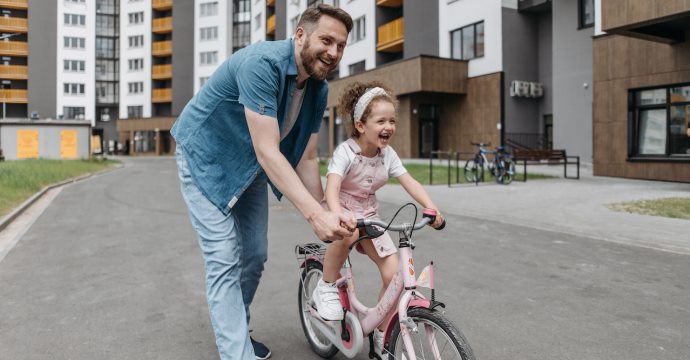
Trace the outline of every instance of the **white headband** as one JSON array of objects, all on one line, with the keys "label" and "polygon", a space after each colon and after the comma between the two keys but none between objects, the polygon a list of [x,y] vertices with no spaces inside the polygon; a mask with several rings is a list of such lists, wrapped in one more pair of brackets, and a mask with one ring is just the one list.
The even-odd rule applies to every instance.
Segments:
[{"label": "white headband", "polygon": [[379,87],[375,87],[367,90],[359,99],[356,104],[354,111],[354,122],[360,121],[363,114],[365,110],[374,97],[379,96],[388,96],[387,92],[383,88]]}]

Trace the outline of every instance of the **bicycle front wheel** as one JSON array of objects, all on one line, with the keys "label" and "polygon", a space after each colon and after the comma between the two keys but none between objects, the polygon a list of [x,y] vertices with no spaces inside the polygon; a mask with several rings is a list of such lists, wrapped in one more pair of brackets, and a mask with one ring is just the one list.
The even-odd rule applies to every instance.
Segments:
[{"label": "bicycle front wheel", "polygon": [[467,182],[471,182],[478,183],[482,175],[483,170],[479,163],[474,159],[469,159],[466,163],[464,169],[464,175]]},{"label": "bicycle front wheel", "polygon": [[[450,321],[438,311],[424,308],[414,308],[408,310],[408,316],[414,323],[418,330],[416,333],[409,331],[411,338],[415,353],[415,359],[445,359],[474,360],[475,358],[467,340],[458,328]],[[391,339],[387,350],[393,355],[392,359],[412,359],[405,347],[400,328],[400,323],[397,323],[391,334]]]},{"label": "bicycle front wheel", "polygon": [[313,352],[323,358],[330,358],[337,354],[338,350],[311,322],[309,318],[310,316],[311,298],[314,290],[322,276],[322,264],[316,261],[308,261],[305,265],[304,269],[302,273],[298,288],[298,305],[300,314],[300,318],[303,330]]}]

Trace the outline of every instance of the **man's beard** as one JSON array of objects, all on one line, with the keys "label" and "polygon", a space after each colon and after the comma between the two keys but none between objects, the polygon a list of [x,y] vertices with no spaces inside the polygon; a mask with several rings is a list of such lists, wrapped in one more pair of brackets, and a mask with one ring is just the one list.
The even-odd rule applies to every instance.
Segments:
[{"label": "man's beard", "polygon": [[325,80],[328,75],[333,69],[335,66],[335,59],[331,58],[326,54],[324,52],[323,58],[331,61],[332,65],[325,69],[318,68],[316,64],[320,61],[317,55],[309,51],[310,49],[310,44],[308,38],[300,54],[302,60],[302,64],[305,70],[310,77],[321,81]]}]

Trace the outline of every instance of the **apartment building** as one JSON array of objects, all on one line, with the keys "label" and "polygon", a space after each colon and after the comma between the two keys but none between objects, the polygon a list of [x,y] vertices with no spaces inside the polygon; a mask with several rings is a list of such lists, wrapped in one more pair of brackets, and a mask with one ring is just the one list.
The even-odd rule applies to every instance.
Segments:
[{"label": "apartment building", "polygon": [[28,21],[27,16],[28,0],[18,0],[10,1],[0,1],[0,11],[2,15],[0,19],[0,54],[2,61],[0,68],[0,96],[2,100],[2,118],[25,116],[28,101],[27,90],[28,68],[28,47],[27,43]]},{"label": "apartment building", "polygon": [[593,39],[593,78],[594,90],[593,113],[593,145],[594,153],[593,170],[596,175],[658,180],[690,182],[690,72],[690,1],[649,0],[644,2],[623,0],[602,0],[600,35]]}]

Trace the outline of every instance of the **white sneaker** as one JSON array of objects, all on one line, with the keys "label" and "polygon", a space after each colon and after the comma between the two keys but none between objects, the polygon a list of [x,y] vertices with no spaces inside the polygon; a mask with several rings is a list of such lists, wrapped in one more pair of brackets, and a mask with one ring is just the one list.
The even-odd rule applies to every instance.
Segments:
[{"label": "white sneaker", "polygon": [[384,334],[381,330],[375,329],[373,333],[374,349],[375,352],[383,358],[381,359],[387,359],[387,354],[384,354],[384,349],[383,351],[384,343]]},{"label": "white sneaker", "polygon": [[334,283],[327,283],[320,279],[317,284],[312,296],[313,301],[320,316],[325,320],[331,321],[342,320],[344,315],[337,288]]}]

